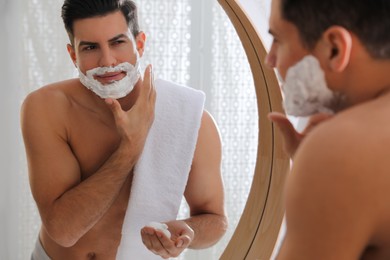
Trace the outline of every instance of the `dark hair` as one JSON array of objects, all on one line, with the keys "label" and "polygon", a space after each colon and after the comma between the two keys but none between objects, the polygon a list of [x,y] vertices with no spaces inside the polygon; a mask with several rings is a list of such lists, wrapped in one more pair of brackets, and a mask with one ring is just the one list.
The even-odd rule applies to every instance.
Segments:
[{"label": "dark hair", "polygon": [[339,25],[356,35],[373,58],[386,59],[390,59],[390,21],[389,17],[390,11],[390,0],[300,0],[280,0],[280,9],[282,18],[294,24],[298,28],[302,42],[308,49],[313,49],[320,38],[323,32],[333,25]]},{"label": "dark hair", "polygon": [[76,20],[81,19],[89,18],[99,16],[103,16],[117,11],[121,11],[125,18],[129,28],[135,38],[139,32],[139,28],[137,10],[137,6],[133,1],[129,0],[65,0],[62,9],[62,13],[61,15],[67,32],[71,42],[73,43],[74,32],[73,29],[73,25]]}]

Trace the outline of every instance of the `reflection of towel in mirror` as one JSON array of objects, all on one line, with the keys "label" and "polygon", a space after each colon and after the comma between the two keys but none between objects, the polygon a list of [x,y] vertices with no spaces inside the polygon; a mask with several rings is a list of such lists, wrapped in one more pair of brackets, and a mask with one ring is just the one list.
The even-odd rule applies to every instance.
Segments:
[{"label": "reflection of towel in mirror", "polygon": [[188,177],[194,153],[203,110],[205,96],[203,92],[186,87],[180,86],[168,81],[156,80],[155,84],[157,96],[154,121],[149,133],[141,156],[134,169],[134,175],[129,202],[122,229],[122,236],[116,259],[122,260],[135,259],[162,259],[152,253],[143,245],[140,233],[141,228],[153,221],[164,222],[176,219]]}]

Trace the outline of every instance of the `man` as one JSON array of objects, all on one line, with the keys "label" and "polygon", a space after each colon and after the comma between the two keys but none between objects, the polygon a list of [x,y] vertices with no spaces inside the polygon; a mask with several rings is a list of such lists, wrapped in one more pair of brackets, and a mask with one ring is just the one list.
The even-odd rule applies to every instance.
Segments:
[{"label": "man", "polygon": [[[73,79],[55,83],[41,88],[29,95],[24,102],[22,109],[22,127],[28,162],[31,189],[43,223],[32,259],[148,259],[155,254],[164,258],[176,257],[186,248],[206,248],[216,243],[226,230],[226,219],[224,210],[223,185],[220,172],[221,154],[221,144],[217,128],[211,116],[203,110],[203,95],[194,90],[163,81],[154,82],[151,65],[146,68],[144,78],[140,77],[138,61],[143,54],[146,36],[139,29],[135,4],[129,0],[65,0],[62,10],[62,15],[70,40],[67,47],[71,58],[80,73],[80,79]],[[187,171],[178,176],[169,177],[172,171],[163,172],[164,160],[156,161],[143,154],[147,153],[159,158],[154,151],[172,142],[179,144],[178,151],[183,148],[175,138],[166,140],[186,133],[174,132],[175,127],[180,128],[181,122],[174,126],[166,125],[171,132],[159,137],[165,117],[175,121],[176,114],[163,113],[162,108],[178,103],[181,107],[174,112],[179,116],[192,109],[190,100],[201,97],[198,127],[186,127],[193,132],[193,136],[182,136],[183,140],[194,138],[193,147],[184,147],[188,162],[181,162],[173,150],[164,151],[166,160],[170,160],[174,167],[184,164]],[[175,184],[176,178],[184,181],[178,188],[165,186],[160,190],[179,191],[173,204],[164,192],[153,194],[161,187],[151,186],[151,182],[165,184],[166,177]],[[189,204],[191,217],[183,220],[174,220],[183,194]],[[147,226],[151,214],[156,222],[165,222],[171,235],[162,230]],[[132,203],[132,199],[138,198],[142,201],[152,197],[162,204],[152,212],[153,201],[147,204]],[[145,185],[136,187],[136,181],[145,175],[151,178]],[[142,247],[138,252],[127,252],[130,246],[137,245],[138,240]],[[125,212],[131,207],[138,210],[130,214]],[[140,212],[144,215],[142,219],[133,217]],[[169,205],[169,214],[161,216]],[[135,192],[135,188],[145,192],[140,195]],[[149,169],[141,172],[141,164]],[[129,241],[130,233],[137,235]]]},{"label": "man", "polygon": [[[269,22],[270,32],[274,39],[267,61],[270,66],[278,70],[285,82],[284,91],[292,82],[287,82],[290,75],[295,75],[295,83],[306,85],[309,74],[325,83],[332,94],[330,103],[322,105],[335,113],[333,116],[315,115],[309,130],[302,135],[296,133],[285,117],[280,114],[270,113],[270,119],[277,124],[284,134],[286,147],[294,161],[287,181],[285,193],[287,231],[277,259],[390,259],[390,204],[387,199],[390,195],[390,162],[388,158],[390,143],[390,33],[390,21],[388,17],[390,10],[390,0],[371,1],[335,0],[320,1],[310,0],[273,0]],[[316,92],[319,99],[318,84],[310,85],[310,91]],[[296,73],[302,67],[307,68]],[[310,113],[322,112],[318,110]]]}]

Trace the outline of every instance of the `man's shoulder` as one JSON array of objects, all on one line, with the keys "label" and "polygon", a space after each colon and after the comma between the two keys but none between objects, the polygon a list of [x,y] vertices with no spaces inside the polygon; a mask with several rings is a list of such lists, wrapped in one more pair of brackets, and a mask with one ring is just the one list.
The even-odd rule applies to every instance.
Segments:
[{"label": "man's shoulder", "polygon": [[61,99],[67,98],[67,97],[71,96],[74,91],[79,83],[77,79],[72,79],[68,80],[52,83],[41,87],[31,92],[26,96],[25,101],[31,101],[43,99],[47,102],[51,102],[53,100],[57,102]]},{"label": "man's shoulder", "polygon": [[[387,117],[390,113],[390,103],[372,100],[350,108],[337,114],[332,118],[319,125],[309,135],[306,141],[315,146],[324,147],[318,152],[330,152],[338,156],[343,154],[356,155],[373,152],[375,149],[384,148],[385,143],[390,148],[390,137],[388,133],[390,132],[390,122]],[[383,142],[378,146],[380,139]],[[360,148],[365,147],[365,149]]]},{"label": "man's shoulder", "polygon": [[[387,158],[390,145],[390,136],[382,134],[383,129],[375,130],[381,127],[379,123],[383,121],[382,117],[369,120],[369,115],[363,113],[368,107],[363,107],[346,111],[339,114],[318,126],[307,136],[295,155],[292,169],[287,186],[287,196],[289,212],[293,211],[296,216],[301,216],[299,212],[306,212],[313,220],[316,215],[315,222],[325,218],[337,222],[337,228],[342,230],[344,224],[351,220],[352,215],[360,226],[369,229],[370,223],[374,222],[379,211],[387,210],[388,213],[390,209],[383,199],[389,196],[390,175],[388,171],[390,167],[390,162]],[[374,113],[370,117],[377,117]],[[377,125],[371,124],[377,121]]]},{"label": "man's shoulder", "polygon": [[21,110],[23,116],[28,116],[32,114],[39,113],[43,116],[52,113],[66,113],[66,108],[70,106],[70,101],[76,90],[78,84],[76,79],[71,79],[46,85],[33,91],[27,95],[23,102]]},{"label": "man's shoulder", "polygon": [[[375,185],[375,181],[380,179],[390,181],[385,173],[390,166],[390,161],[386,159],[390,145],[390,138],[388,134],[390,127],[381,116],[377,117],[374,113],[365,113],[367,107],[364,106],[347,110],[322,123],[310,132],[301,144],[294,158],[294,168],[304,178],[308,177],[308,181],[314,174],[313,182],[318,182],[318,185],[332,185],[336,180],[346,189],[352,188],[362,184],[357,182],[365,179],[367,184]],[[377,174],[383,177],[377,178],[372,174]]]},{"label": "man's shoulder", "polygon": [[370,137],[370,131],[378,128],[373,119],[373,114],[371,113],[361,114],[364,109],[349,109],[338,114],[316,126],[305,138],[299,148],[299,152],[315,156],[325,156],[332,157],[360,152],[363,150],[358,148],[368,145],[373,144],[372,139],[366,137]]}]

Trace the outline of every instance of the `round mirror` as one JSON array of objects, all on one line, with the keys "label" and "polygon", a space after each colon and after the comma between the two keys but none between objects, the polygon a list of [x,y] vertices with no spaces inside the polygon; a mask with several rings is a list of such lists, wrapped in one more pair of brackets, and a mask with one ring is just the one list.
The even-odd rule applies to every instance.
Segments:
[{"label": "round mirror", "polygon": [[[255,26],[256,16],[248,13],[248,7],[244,0],[219,0],[219,4],[223,7],[235,28],[246,54],[252,74],[247,76],[256,88],[252,89],[255,94],[254,104],[256,113],[250,115],[256,125],[258,140],[253,139],[254,159],[248,159],[250,177],[244,203],[248,197],[245,207],[236,210],[243,213],[232,237],[227,238],[227,248],[221,251],[223,259],[269,259],[275,242],[283,215],[281,200],[281,192],[289,161],[281,150],[281,138],[267,119],[267,113],[271,111],[282,111],[280,91],[274,72],[264,67],[263,62],[266,52]],[[207,20],[218,1],[200,0],[167,1],[135,0],[140,8],[141,24],[147,25],[147,44],[154,47],[154,53],[150,53],[150,60],[146,57],[145,63],[152,62],[160,77],[201,88],[209,96],[208,89],[214,77],[210,72],[213,66],[224,66],[224,64],[202,63],[202,58],[213,54],[213,49],[207,44],[212,41],[212,23]],[[23,38],[21,59],[25,69],[21,84],[27,93],[40,86],[75,75],[75,71],[66,51],[65,45],[68,40],[60,16],[60,10],[63,0],[52,1],[40,0],[22,4],[22,1],[15,1],[15,20],[20,23],[19,31]],[[28,180],[24,177],[18,204],[21,214],[20,238],[15,247],[25,249],[19,252],[22,260],[29,256],[39,225],[39,218],[28,187]],[[253,4],[261,4],[260,0],[247,0]],[[23,164],[22,176],[25,177],[26,168],[24,160]],[[164,33],[160,30],[161,24],[165,25]],[[197,27],[197,23],[203,23],[203,27]],[[227,74],[219,70],[218,75]],[[236,119],[228,119],[234,124]],[[209,97],[207,102],[213,102]],[[191,62],[187,61],[190,55]],[[234,157],[231,163],[235,164]],[[242,174],[241,170],[236,171]]]},{"label": "round mirror", "polygon": [[283,151],[281,137],[272,124],[267,118],[267,114],[272,111],[283,111],[281,105],[281,94],[277,79],[273,70],[267,68],[264,64],[266,51],[256,24],[256,4],[260,4],[260,1],[252,0],[219,0],[234,26],[241,40],[250,64],[255,85],[258,108],[259,137],[256,167],[251,189],[246,206],[235,232],[223,254],[220,259],[270,259],[278,235],[284,212],[282,201],[282,192],[285,178],[289,165],[289,159]]}]

